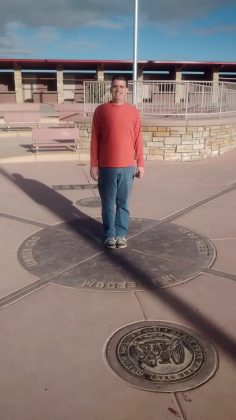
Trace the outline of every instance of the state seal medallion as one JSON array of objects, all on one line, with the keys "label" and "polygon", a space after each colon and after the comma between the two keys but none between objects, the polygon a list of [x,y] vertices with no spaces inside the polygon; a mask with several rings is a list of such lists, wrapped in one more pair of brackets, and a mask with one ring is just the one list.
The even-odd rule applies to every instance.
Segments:
[{"label": "state seal medallion", "polygon": [[126,326],[114,334],[108,343],[106,349],[106,355],[108,362],[111,367],[117,374],[128,382],[137,387],[151,391],[166,392],[184,391],[193,388],[197,387],[210,379],[215,373],[217,366],[217,354],[211,343],[205,338],[182,325],[161,321],[145,321]]}]

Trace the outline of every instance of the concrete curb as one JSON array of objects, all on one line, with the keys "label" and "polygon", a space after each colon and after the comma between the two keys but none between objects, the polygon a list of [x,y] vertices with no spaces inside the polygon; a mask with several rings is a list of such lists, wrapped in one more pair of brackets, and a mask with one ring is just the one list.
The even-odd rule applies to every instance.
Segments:
[{"label": "concrete curb", "polygon": [[89,156],[87,154],[83,155],[82,155],[78,153],[74,155],[64,154],[57,154],[45,155],[41,154],[29,156],[14,156],[0,159],[0,164],[11,163],[28,163],[36,161],[40,162],[61,161],[81,161],[85,163],[89,160]]}]

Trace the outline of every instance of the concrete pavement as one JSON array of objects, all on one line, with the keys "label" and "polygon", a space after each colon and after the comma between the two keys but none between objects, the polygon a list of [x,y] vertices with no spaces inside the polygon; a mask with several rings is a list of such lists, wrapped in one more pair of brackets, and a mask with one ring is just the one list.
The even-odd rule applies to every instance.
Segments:
[{"label": "concrete pavement", "polygon": [[[99,207],[84,207],[79,199],[99,197],[96,186],[91,187],[88,164],[66,154],[40,153],[40,159],[32,161],[27,152],[19,154],[16,140],[16,147],[1,143],[0,177],[1,202],[0,209],[1,243],[0,259],[1,269],[0,291],[1,301],[0,327],[1,335],[0,358],[1,369],[0,392],[0,420],[167,420],[177,418],[189,420],[234,420],[236,415],[235,389],[236,327],[235,305],[236,252],[236,177],[235,172],[236,150],[217,158],[192,163],[146,162],[146,174],[143,180],[135,180],[131,201],[131,225],[128,250],[115,250],[110,254],[105,252],[100,242],[101,228]],[[129,349],[130,362],[121,367],[124,358],[117,348],[108,347],[115,334],[128,334],[129,328],[132,334],[140,333],[135,350]],[[157,332],[158,327],[149,334],[145,328],[152,321],[166,325],[166,332]],[[197,342],[202,353],[201,368],[195,363],[198,357],[194,352],[193,339]],[[141,372],[136,374],[132,367],[136,364]],[[139,322],[143,322],[143,329],[138,330]],[[118,372],[114,371],[112,363],[118,366]],[[113,362],[109,363],[108,348]],[[170,347],[175,343],[176,353]],[[163,345],[168,351],[164,355]]]}]

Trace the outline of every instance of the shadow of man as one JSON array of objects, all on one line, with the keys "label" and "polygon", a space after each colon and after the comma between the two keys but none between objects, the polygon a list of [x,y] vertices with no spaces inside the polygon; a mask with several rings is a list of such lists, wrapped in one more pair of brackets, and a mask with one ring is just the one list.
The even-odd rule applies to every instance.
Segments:
[{"label": "shadow of man", "polygon": [[105,251],[101,246],[100,240],[102,235],[102,227],[101,223],[85,214],[75,207],[72,202],[45,185],[36,180],[24,178],[22,175],[15,173],[10,176],[2,171],[3,175],[12,181],[23,191],[37,203],[45,207],[62,219],[67,225],[70,228],[85,241],[93,244],[98,252],[103,252],[105,257],[109,259],[115,267],[122,266],[126,272],[127,276],[131,275],[136,277],[146,289],[156,296],[157,300],[163,302],[178,314],[179,314],[202,333],[207,336],[220,347],[223,351],[229,355],[233,361],[236,357],[236,340],[221,328],[209,316],[199,313],[198,308],[191,305],[183,298],[175,294],[175,288],[162,289],[157,281],[154,283],[152,279],[145,271],[140,264],[136,265],[128,260],[126,253],[121,252],[111,252],[111,250]]},{"label": "shadow of man", "polygon": [[39,181],[32,179],[24,178],[21,174],[13,173],[12,178],[13,182],[33,200],[33,201],[49,210],[60,218],[62,222],[64,222],[79,235],[86,240],[95,242],[94,247],[97,243],[97,248],[101,251],[101,241],[103,233],[102,226],[100,222],[82,212],[76,207],[74,206],[72,202],[54,190]]}]

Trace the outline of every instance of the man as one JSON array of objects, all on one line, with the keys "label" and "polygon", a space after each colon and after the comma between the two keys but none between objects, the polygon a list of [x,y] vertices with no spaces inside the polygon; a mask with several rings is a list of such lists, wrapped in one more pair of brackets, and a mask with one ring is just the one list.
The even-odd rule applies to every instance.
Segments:
[{"label": "man", "polygon": [[129,216],[129,199],[134,176],[142,178],[144,174],[144,164],[141,125],[139,113],[136,107],[127,103],[126,98],[128,90],[128,83],[126,78],[122,76],[114,76],[111,83],[111,101],[98,107],[95,111],[93,119],[91,146],[91,165],[90,172],[91,176],[94,180],[98,180],[98,187],[101,199],[102,207],[102,216],[105,239],[104,246],[109,249],[114,248],[123,248],[127,247],[127,242],[126,237],[128,232]]}]

